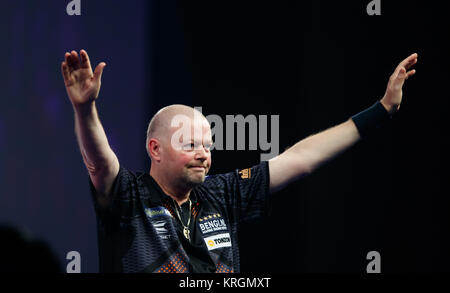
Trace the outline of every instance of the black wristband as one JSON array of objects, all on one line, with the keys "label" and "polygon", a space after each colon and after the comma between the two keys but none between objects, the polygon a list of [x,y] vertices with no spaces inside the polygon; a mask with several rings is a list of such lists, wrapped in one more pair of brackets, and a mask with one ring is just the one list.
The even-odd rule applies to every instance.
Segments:
[{"label": "black wristband", "polygon": [[389,122],[392,116],[389,113],[378,100],[375,104],[370,107],[351,117],[356,126],[361,137],[364,138],[374,131],[380,128]]}]

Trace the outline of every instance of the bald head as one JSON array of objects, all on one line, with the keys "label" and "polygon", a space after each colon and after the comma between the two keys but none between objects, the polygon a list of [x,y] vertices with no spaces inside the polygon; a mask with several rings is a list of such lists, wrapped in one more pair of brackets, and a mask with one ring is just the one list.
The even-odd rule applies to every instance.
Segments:
[{"label": "bald head", "polygon": [[183,105],[172,105],[159,110],[150,121],[147,132],[146,148],[151,161],[150,174],[167,195],[183,200],[187,199],[192,188],[203,182],[211,166],[211,154],[212,140],[211,129],[208,120],[203,116],[201,112],[191,107]]},{"label": "bald head", "polygon": [[192,121],[197,117],[201,119],[203,123],[208,123],[207,119],[204,116],[201,112],[189,106],[178,104],[167,106],[159,110],[153,117],[150,122],[147,131],[146,148],[148,152],[148,146],[150,139],[154,138],[164,143],[170,142],[171,136],[178,125],[173,125],[178,119],[179,117],[183,117]]}]

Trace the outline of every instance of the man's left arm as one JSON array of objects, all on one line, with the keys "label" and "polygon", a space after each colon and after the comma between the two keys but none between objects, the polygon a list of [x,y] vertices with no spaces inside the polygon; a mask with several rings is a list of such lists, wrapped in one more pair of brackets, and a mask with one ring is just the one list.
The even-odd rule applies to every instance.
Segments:
[{"label": "man's left arm", "polygon": [[[368,124],[374,123],[373,117],[377,115],[374,111],[380,111],[380,106],[367,109],[367,113],[362,112],[358,120],[350,119],[338,125],[316,134],[310,136],[298,142],[293,146],[284,152],[269,161],[270,187],[271,192],[277,191],[293,181],[311,173],[324,163],[332,159],[349,148],[361,139],[362,127],[366,128]],[[415,70],[409,70],[413,65],[417,63],[418,54],[412,54],[399,64],[389,79],[385,94],[379,102],[386,115],[392,115],[399,110],[402,99],[402,88],[405,81],[411,76],[415,74]]]}]

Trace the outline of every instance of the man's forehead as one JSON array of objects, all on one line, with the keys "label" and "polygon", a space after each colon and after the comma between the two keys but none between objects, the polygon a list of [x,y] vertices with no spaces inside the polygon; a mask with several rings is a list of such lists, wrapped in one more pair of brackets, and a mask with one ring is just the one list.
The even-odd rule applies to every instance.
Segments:
[{"label": "man's forehead", "polygon": [[170,121],[168,134],[170,135],[171,141],[178,142],[205,141],[211,141],[212,139],[211,129],[210,125],[208,121],[204,116],[200,114],[193,117],[186,115],[181,114],[177,114]]},{"label": "man's forehead", "polygon": [[211,129],[209,121],[203,116],[201,115],[197,115],[194,117],[192,117],[188,115],[181,114],[177,114],[173,116],[168,124],[170,128],[175,130],[184,127],[185,127],[193,129],[199,128],[198,129],[202,128],[204,130],[202,131],[208,130],[210,131]]}]

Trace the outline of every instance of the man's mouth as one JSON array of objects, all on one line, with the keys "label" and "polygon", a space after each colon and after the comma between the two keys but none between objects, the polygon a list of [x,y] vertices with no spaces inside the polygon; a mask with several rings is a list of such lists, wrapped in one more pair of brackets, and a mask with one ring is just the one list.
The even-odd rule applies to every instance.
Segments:
[{"label": "man's mouth", "polygon": [[207,168],[203,166],[191,166],[188,168],[196,170],[203,171]]}]

